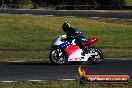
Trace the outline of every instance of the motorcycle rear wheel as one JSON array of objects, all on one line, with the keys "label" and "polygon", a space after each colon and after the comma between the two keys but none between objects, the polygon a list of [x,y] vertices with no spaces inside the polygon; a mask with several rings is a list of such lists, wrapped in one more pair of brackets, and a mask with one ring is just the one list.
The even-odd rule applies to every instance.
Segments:
[{"label": "motorcycle rear wheel", "polygon": [[90,63],[94,64],[98,64],[102,63],[104,59],[103,54],[103,53],[100,49],[96,48],[94,48],[96,53],[98,54],[95,56],[93,56],[88,59]]}]

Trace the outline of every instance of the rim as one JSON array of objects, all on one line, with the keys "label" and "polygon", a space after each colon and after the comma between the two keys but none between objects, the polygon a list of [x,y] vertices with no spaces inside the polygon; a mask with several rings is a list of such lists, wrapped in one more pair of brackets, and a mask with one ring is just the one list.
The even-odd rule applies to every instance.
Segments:
[{"label": "rim", "polygon": [[53,61],[58,64],[62,64],[65,63],[66,59],[65,61],[65,56],[63,54],[61,50],[60,51],[59,53],[57,50],[53,50],[52,52],[52,56],[51,56]]},{"label": "rim", "polygon": [[102,60],[102,55],[100,51],[99,50],[94,53],[97,53],[97,55],[92,58],[93,60],[93,61],[97,62],[101,62]]}]

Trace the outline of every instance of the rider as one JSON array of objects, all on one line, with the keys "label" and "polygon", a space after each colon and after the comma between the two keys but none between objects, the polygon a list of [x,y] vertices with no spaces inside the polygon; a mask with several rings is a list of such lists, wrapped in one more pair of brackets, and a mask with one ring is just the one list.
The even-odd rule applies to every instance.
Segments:
[{"label": "rider", "polygon": [[85,55],[85,53],[88,53],[88,49],[84,46],[83,42],[87,41],[87,40],[82,34],[79,29],[71,27],[69,23],[68,22],[64,22],[62,26],[63,31],[67,33],[67,38],[69,38],[74,37],[78,46],[83,50],[82,56],[83,55]]}]

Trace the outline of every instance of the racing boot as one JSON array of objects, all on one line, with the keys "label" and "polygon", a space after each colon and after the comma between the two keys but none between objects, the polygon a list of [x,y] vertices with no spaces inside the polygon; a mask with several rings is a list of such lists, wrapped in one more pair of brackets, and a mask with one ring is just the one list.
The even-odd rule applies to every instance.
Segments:
[{"label": "racing boot", "polygon": [[89,51],[87,50],[90,50],[86,48],[82,50],[84,51],[80,54],[84,56],[85,56],[86,53],[87,55]]}]

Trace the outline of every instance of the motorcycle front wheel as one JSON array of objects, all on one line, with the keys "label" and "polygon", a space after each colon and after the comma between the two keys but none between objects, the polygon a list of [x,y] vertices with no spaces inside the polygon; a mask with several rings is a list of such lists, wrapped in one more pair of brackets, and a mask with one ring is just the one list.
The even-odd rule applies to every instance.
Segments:
[{"label": "motorcycle front wheel", "polygon": [[61,65],[66,63],[67,61],[65,56],[61,49],[54,49],[56,50],[52,50],[49,55],[50,60],[52,64]]}]

